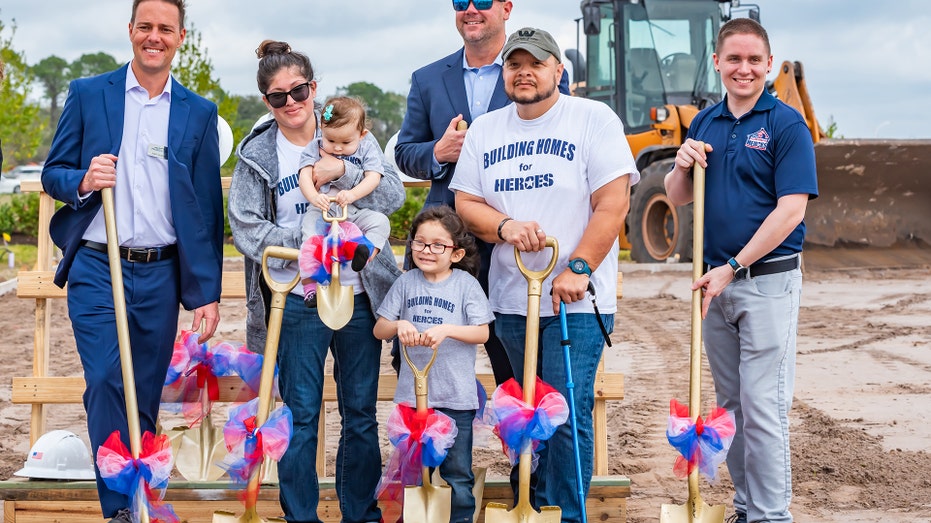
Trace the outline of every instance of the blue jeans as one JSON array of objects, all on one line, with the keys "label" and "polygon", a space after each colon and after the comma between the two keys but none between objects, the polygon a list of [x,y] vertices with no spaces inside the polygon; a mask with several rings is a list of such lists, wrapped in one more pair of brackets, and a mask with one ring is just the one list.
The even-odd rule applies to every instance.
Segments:
[{"label": "blue jeans", "polygon": [[[571,345],[570,358],[573,376],[579,447],[583,481],[583,492],[587,495],[593,470],[594,437],[593,432],[594,380],[604,347],[604,340],[597,323],[599,319],[595,314],[576,313],[567,315],[567,326]],[[571,425],[567,423],[558,428],[552,438],[545,443],[536,472],[538,481],[532,501],[535,506],[555,505],[562,508],[562,522],[581,522],[581,512],[575,474],[571,472],[575,462]],[[560,329],[559,316],[540,318],[538,372],[543,380],[565,396],[568,392]],[[496,331],[507,351],[515,376],[522,383],[525,342],[526,317],[521,315],[496,314]],[[609,332],[613,332],[614,314],[607,314],[600,317]]]},{"label": "blue jeans", "polygon": [[458,410],[439,408],[437,410],[451,417],[457,426],[458,434],[453,445],[449,450],[446,457],[439,467],[442,478],[450,485],[452,492],[450,523],[471,523],[475,510],[475,499],[473,494],[474,478],[472,467],[472,445],[473,441],[472,424],[476,411],[472,410]]},{"label": "blue jeans", "polygon": [[712,300],[703,327],[705,349],[714,379],[718,405],[734,413],[737,430],[727,457],[727,465],[735,487],[734,505],[736,510],[747,514],[749,521],[789,523],[793,520],[789,510],[792,494],[788,414],[793,400],[798,320],[802,279],[801,270],[792,271],[732,281],[720,295]]},{"label": "blue jeans", "polygon": [[373,496],[382,471],[376,416],[377,387],[382,344],[372,334],[375,321],[366,294],[355,295],[353,315],[348,324],[339,331],[332,331],[322,323],[316,310],[305,307],[302,298],[294,294],[288,294],[281,329],[278,356],[280,389],[283,401],[292,409],[294,424],[293,436],[288,449],[279,463],[280,501],[287,521],[320,523],[317,513],[319,488],[316,466],[318,423],[321,410],[325,358],[329,347],[334,357],[333,373],[336,384],[339,411],[342,421],[336,464],[336,488],[343,523],[378,522],[382,516]]}]

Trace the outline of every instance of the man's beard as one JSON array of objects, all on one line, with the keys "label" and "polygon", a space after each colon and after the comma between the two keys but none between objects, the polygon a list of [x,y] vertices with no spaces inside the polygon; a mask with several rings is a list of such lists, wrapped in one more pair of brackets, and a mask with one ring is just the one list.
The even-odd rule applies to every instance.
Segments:
[{"label": "man's beard", "polygon": [[522,105],[529,105],[537,103],[550,98],[555,92],[557,88],[554,84],[552,88],[545,92],[538,90],[532,94],[526,95],[517,95],[512,91],[509,95],[513,102]]}]

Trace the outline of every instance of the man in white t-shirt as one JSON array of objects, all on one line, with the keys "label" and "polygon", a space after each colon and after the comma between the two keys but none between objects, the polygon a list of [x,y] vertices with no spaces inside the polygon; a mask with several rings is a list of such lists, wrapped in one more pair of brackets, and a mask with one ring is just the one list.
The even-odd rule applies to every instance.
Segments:
[{"label": "man in white t-shirt", "polygon": [[[594,378],[604,345],[599,322],[612,331],[616,309],[617,238],[628,210],[630,188],[640,177],[619,119],[606,104],[559,94],[557,86],[563,71],[559,49],[549,32],[527,27],[511,35],[502,52],[505,91],[515,103],[477,118],[467,135],[450,189],[456,191],[456,208],[475,236],[495,244],[489,276],[490,300],[496,316],[496,334],[501,338],[517,377],[522,377],[528,285],[515,264],[514,247],[521,251],[525,266],[539,270],[551,259],[551,251],[543,249],[547,235],[558,239],[560,254],[554,271],[544,282],[543,297],[552,296],[552,304],[541,306],[539,342],[542,379],[565,395],[567,391],[558,314],[560,300],[566,302],[581,456],[586,495],[592,473]],[[574,476],[565,472],[565,464],[575,461],[570,426],[564,424],[546,444],[538,466],[534,506],[560,505],[563,521],[580,521],[579,498]],[[590,281],[596,290],[598,315],[585,297]]]}]

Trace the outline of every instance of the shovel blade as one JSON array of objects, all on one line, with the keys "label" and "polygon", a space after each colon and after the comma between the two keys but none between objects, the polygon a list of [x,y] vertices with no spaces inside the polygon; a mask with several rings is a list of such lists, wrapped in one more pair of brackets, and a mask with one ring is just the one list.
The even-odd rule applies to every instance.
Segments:
[{"label": "shovel blade", "polygon": [[545,506],[540,508],[540,512],[538,512],[528,503],[519,503],[513,510],[509,511],[506,504],[492,502],[487,505],[485,509],[485,519],[486,523],[561,523],[561,508],[554,506]]},{"label": "shovel blade", "polygon": [[216,464],[222,462],[227,454],[221,428],[213,426],[203,428],[174,428],[171,433],[181,432],[172,443],[177,443],[177,447],[173,449],[175,456],[175,466],[179,474],[189,481],[215,481],[224,475],[225,471]]},{"label": "shovel blade", "polygon": [[254,509],[248,510],[240,517],[237,517],[234,513],[226,511],[215,511],[213,516],[212,523],[285,523],[285,520],[280,518],[270,518],[266,519],[258,516]]},{"label": "shovel blade", "polygon": [[403,519],[406,523],[429,523],[449,521],[451,510],[451,488],[447,486],[438,487],[430,485],[416,487],[410,486],[404,488]]},{"label": "shovel blade", "polygon": [[699,500],[697,503],[688,503],[680,505],[666,504],[661,505],[660,523],[723,523],[725,515],[725,505],[719,505],[711,506]]},{"label": "shovel blade", "polygon": [[317,302],[318,314],[322,322],[328,327],[333,330],[338,330],[345,326],[352,317],[354,305],[353,286],[340,286],[335,277],[331,285],[318,285],[317,294]]}]

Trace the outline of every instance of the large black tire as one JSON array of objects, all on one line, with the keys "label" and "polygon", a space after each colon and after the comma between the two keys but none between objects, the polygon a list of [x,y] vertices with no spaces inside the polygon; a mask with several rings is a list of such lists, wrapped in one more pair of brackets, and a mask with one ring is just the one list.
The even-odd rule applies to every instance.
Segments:
[{"label": "large black tire", "polygon": [[665,194],[664,177],[672,168],[674,159],[669,158],[649,164],[641,173],[641,181],[634,187],[629,211],[627,236],[631,246],[631,259],[637,262],[653,263],[666,261],[670,257],[677,257],[679,262],[690,262],[692,257],[692,231],[693,217],[691,204],[679,207],[674,207]]}]

